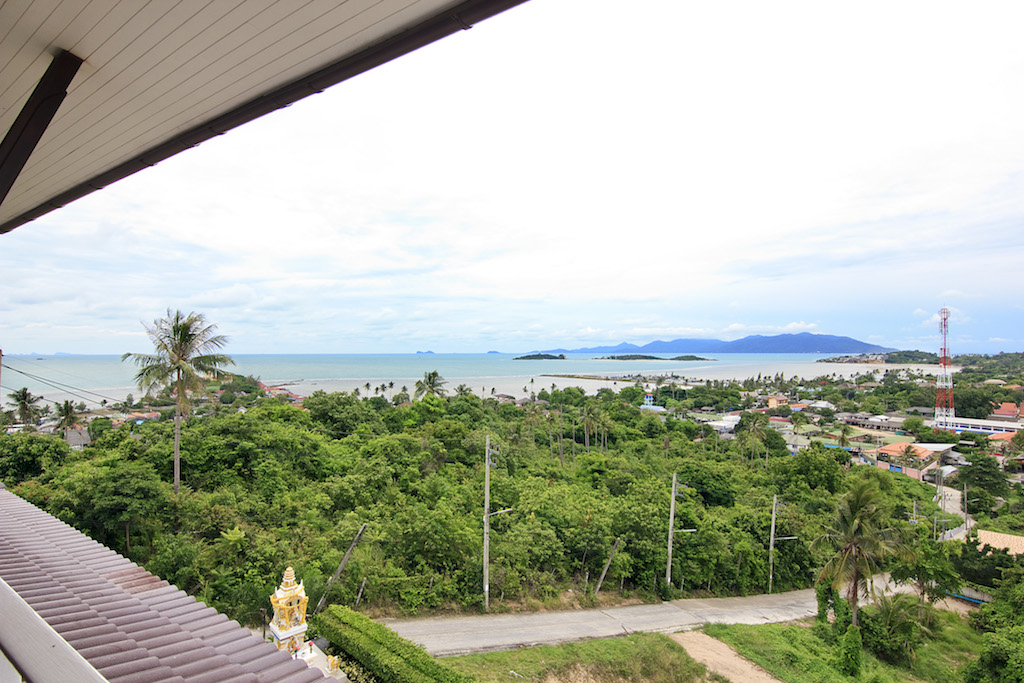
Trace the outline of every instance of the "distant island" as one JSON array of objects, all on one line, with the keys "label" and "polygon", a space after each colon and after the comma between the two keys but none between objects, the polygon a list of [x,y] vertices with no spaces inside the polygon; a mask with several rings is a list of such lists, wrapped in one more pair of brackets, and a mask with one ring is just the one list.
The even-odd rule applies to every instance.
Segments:
[{"label": "distant island", "polygon": [[703,358],[693,355],[683,355],[668,359],[655,356],[640,354],[627,354],[623,355],[602,357],[601,360],[655,360],[659,361],[663,360],[682,361],[710,361],[714,359]]},{"label": "distant island", "polygon": [[563,360],[566,358],[565,354],[560,354],[556,355],[544,353],[536,353],[514,358],[513,360]]},{"label": "distant island", "polygon": [[847,337],[807,333],[783,334],[771,336],[755,335],[732,341],[725,341],[714,339],[678,339],[670,341],[654,341],[640,346],[630,343],[623,343],[613,346],[603,346],[573,349],[551,349],[540,352],[549,354],[572,353],[604,353],[608,354],[667,353],[818,353],[841,354],[877,354],[893,352],[897,350],[863,342]]}]

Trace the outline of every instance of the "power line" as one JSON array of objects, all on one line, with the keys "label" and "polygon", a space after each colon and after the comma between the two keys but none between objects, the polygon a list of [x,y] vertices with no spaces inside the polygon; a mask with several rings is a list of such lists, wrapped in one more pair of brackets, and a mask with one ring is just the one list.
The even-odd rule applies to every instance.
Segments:
[{"label": "power line", "polygon": [[[78,380],[85,380],[87,381],[91,378],[62,369],[58,363],[52,362],[45,362],[45,369],[46,374],[58,374]],[[0,361],[15,362],[20,365],[29,367],[34,370],[42,366],[41,359],[38,358],[34,361],[23,356],[8,355],[0,359]]]},{"label": "power line", "polygon": [[[54,380],[50,380],[41,376],[15,368],[3,363],[0,367],[16,372],[43,384],[72,395],[81,399],[91,401],[96,399],[83,396],[78,392],[86,393],[104,400],[116,402],[118,400],[102,394]],[[55,400],[51,402],[57,403]]]}]

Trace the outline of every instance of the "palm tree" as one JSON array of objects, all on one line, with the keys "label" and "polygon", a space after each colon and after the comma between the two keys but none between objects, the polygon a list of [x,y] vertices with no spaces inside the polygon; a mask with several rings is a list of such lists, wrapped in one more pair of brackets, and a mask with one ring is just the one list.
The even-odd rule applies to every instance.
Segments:
[{"label": "palm tree", "polygon": [[599,414],[598,422],[598,426],[602,431],[601,452],[604,453],[608,445],[608,430],[615,428],[615,422],[607,413],[603,412]]},{"label": "palm tree", "polygon": [[43,398],[40,396],[34,396],[28,391],[26,386],[7,395],[14,403],[19,422],[24,425],[30,425],[35,423],[39,410],[37,403]]},{"label": "palm tree", "polygon": [[58,427],[64,430],[65,436],[67,430],[76,424],[78,416],[74,404],[69,400],[65,400],[62,404],[58,405],[57,410],[59,418]]},{"label": "palm tree", "polygon": [[158,387],[167,387],[173,390],[175,401],[174,457],[174,493],[178,494],[180,486],[180,428],[182,416],[191,409],[190,394],[205,389],[204,379],[218,376],[225,365],[235,365],[229,356],[215,352],[227,343],[228,337],[215,334],[216,326],[208,323],[203,315],[193,312],[186,314],[168,309],[166,318],[156,319],[152,326],[144,326],[155,348],[155,354],[125,353],[121,361],[131,360],[139,369],[135,377],[139,387],[148,394]]},{"label": "palm tree", "polygon": [[812,542],[812,549],[827,548],[835,551],[819,574],[819,582],[829,582],[838,591],[847,583],[847,599],[850,604],[853,624],[858,625],[858,597],[869,595],[869,583],[873,575],[878,572],[882,561],[891,556],[907,556],[908,550],[898,531],[884,516],[880,509],[881,495],[877,488],[870,481],[858,481],[839,502],[833,526],[825,526],[824,533]]},{"label": "palm tree", "polygon": [[850,444],[849,435],[853,433],[853,428],[847,423],[843,423],[839,429],[839,434],[837,440],[837,445],[845,449]]},{"label": "palm tree", "polygon": [[424,373],[424,380],[417,380],[415,387],[415,398],[419,399],[426,394],[443,397],[446,393],[443,387],[447,382],[439,375],[438,371],[434,370]]},{"label": "palm tree", "polygon": [[457,396],[463,397],[468,396],[472,394],[472,390],[465,384],[460,384],[455,390]]},{"label": "palm tree", "polygon": [[750,417],[743,430],[746,437],[750,440],[752,447],[756,447],[757,443],[765,445],[765,462],[767,468],[768,454],[767,446],[764,442],[767,435],[767,431],[769,423],[769,418],[766,413],[756,412],[748,413]]},{"label": "palm tree", "polygon": [[590,451],[590,434],[593,430],[596,436],[598,420],[598,411],[591,403],[586,403],[581,412],[581,424],[583,428],[585,446],[588,452]]}]

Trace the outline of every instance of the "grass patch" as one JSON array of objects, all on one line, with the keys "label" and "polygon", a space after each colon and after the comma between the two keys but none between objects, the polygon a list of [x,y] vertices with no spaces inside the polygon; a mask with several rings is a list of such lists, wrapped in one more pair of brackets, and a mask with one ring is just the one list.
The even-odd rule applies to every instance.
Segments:
[{"label": "grass patch", "polygon": [[445,658],[444,663],[459,672],[470,675],[481,681],[504,682],[521,680],[542,681],[550,677],[573,682],[582,681],[602,683],[632,682],[659,683],[696,683],[705,680],[705,668],[690,658],[683,648],[663,634],[635,634],[630,636],[585,641],[554,646],[538,646],[509,651]]},{"label": "grass patch", "polygon": [[[793,624],[772,624],[755,626],[735,625],[709,625],[704,629],[708,634],[725,642],[749,659],[787,683],[850,683],[851,679],[833,667],[838,655],[838,647],[822,640],[812,629]],[[960,615],[940,610],[937,615],[941,626],[934,637],[918,645],[916,660],[906,668],[895,667],[879,660],[866,651],[860,680],[875,683],[898,683],[914,681],[928,681],[944,683],[961,679],[960,671],[966,663],[976,658],[982,647],[982,636],[970,628]]]}]

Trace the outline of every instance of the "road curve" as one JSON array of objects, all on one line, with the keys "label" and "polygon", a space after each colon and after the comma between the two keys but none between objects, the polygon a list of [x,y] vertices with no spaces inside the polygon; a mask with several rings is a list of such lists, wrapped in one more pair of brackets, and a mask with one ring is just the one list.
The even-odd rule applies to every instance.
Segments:
[{"label": "road curve", "polygon": [[553,644],[641,632],[659,632],[668,633],[696,628],[709,623],[752,624],[782,622],[811,616],[816,613],[816,600],[813,588],[777,594],[727,598],[685,599],[662,603],[583,610],[381,620],[404,638],[421,645],[433,656],[449,656],[512,649],[540,644]]}]

